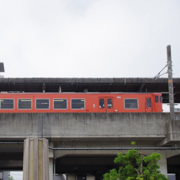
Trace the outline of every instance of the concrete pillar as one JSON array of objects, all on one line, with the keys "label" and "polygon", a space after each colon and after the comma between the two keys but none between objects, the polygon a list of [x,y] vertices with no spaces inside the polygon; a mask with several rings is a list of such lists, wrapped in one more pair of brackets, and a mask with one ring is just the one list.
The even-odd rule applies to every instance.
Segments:
[{"label": "concrete pillar", "polygon": [[67,180],[76,180],[76,174],[68,174],[67,176]]},{"label": "concrete pillar", "polygon": [[49,155],[48,140],[43,138],[27,138],[24,142],[24,150],[23,169],[23,180],[49,180]]},{"label": "concrete pillar", "polygon": [[2,174],[2,179],[4,180],[8,180],[8,179],[10,172],[8,171],[4,171]]},{"label": "concrete pillar", "polygon": [[[53,180],[53,177],[54,173],[53,175],[54,170],[54,166],[53,168],[54,164],[54,160],[53,162],[54,158],[54,155],[53,150],[49,149],[49,180]],[[53,147],[53,143],[51,141],[50,146]]]},{"label": "concrete pillar", "polygon": [[160,167],[160,172],[165,175],[167,176],[168,172],[167,171],[167,160],[166,153],[160,152],[162,156],[161,160],[158,161],[158,163]]},{"label": "concrete pillar", "polygon": [[49,180],[53,180],[53,158],[49,158]]},{"label": "concrete pillar", "polygon": [[10,172],[8,171],[3,171],[1,172],[0,173],[0,180],[8,180],[8,179]]},{"label": "concrete pillar", "polygon": [[87,175],[86,178],[86,180],[95,180],[95,176],[91,175]]}]

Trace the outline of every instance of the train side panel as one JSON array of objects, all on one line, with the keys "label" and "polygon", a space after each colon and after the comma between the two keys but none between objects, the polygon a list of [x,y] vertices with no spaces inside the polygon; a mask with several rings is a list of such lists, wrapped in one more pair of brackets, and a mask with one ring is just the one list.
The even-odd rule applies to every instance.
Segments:
[{"label": "train side panel", "polygon": [[6,94],[0,94],[0,113],[39,113],[43,112],[44,113],[48,112],[53,113],[67,113],[80,112],[78,113],[91,112],[99,113],[108,112],[124,112],[128,113],[133,112],[162,112],[162,102],[160,101],[161,93],[142,94],[114,93],[95,93],[93,94],[87,93],[33,93]]}]

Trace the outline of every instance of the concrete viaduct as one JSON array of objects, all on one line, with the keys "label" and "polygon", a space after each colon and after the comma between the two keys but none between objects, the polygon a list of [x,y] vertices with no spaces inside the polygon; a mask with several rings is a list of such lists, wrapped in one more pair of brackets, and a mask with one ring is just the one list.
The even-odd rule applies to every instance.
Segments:
[{"label": "concrete viaduct", "polygon": [[[155,151],[162,153],[162,158],[160,162],[161,170],[164,174],[171,173],[175,173],[177,179],[180,179],[180,114],[176,112],[174,120],[170,120],[170,113],[98,113],[58,113],[37,113],[20,114],[8,113],[6,114],[0,113],[0,170],[22,170],[23,164],[23,142],[25,138],[32,137],[48,138],[49,142],[49,165],[50,179],[53,179],[53,174],[67,174],[69,179],[101,179],[103,173],[114,167],[113,159],[119,151],[124,152],[131,148],[130,141],[136,141],[136,148],[147,154]],[[164,102],[168,102],[167,78],[155,80],[150,78],[110,78],[96,79],[52,78],[4,78],[0,80],[0,91],[3,92],[50,92],[137,92],[163,92]],[[180,103],[180,78],[174,78],[175,103]]]}]

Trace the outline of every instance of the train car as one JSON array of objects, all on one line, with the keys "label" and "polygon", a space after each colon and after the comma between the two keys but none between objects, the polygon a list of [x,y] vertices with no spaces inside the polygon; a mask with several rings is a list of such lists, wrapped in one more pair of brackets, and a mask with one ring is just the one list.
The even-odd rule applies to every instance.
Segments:
[{"label": "train car", "polygon": [[162,108],[161,93],[0,93],[0,113],[83,113],[87,112],[102,113],[106,112],[115,113],[121,112],[123,113],[138,112],[136,113],[145,112],[162,112]]}]

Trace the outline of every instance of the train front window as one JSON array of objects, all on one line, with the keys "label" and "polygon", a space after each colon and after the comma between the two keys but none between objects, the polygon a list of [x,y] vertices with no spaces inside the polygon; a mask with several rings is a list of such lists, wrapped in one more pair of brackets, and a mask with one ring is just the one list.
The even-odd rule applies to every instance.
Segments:
[{"label": "train front window", "polygon": [[104,108],[104,99],[99,99],[99,108],[102,108],[100,109]]},{"label": "train front window", "polygon": [[136,99],[125,99],[125,109],[138,109],[138,100]]},{"label": "train front window", "polygon": [[49,109],[49,99],[36,99],[36,109]]},{"label": "train front window", "polygon": [[54,99],[53,104],[54,109],[67,109],[67,100],[65,99]]},{"label": "train front window", "polygon": [[107,106],[110,110],[111,109],[113,108],[113,104],[112,99],[107,99]]},{"label": "train front window", "polygon": [[155,96],[155,102],[158,103],[159,101],[159,97],[157,96]]},{"label": "train front window", "polygon": [[146,107],[151,107],[151,98],[146,98]]},{"label": "train front window", "polygon": [[14,109],[14,100],[12,99],[0,99],[0,109]]},{"label": "train front window", "polygon": [[19,99],[18,102],[18,108],[21,109],[31,109],[32,107],[32,100],[30,99]]},{"label": "train front window", "polygon": [[85,100],[83,99],[72,99],[71,102],[71,109],[85,109]]}]

